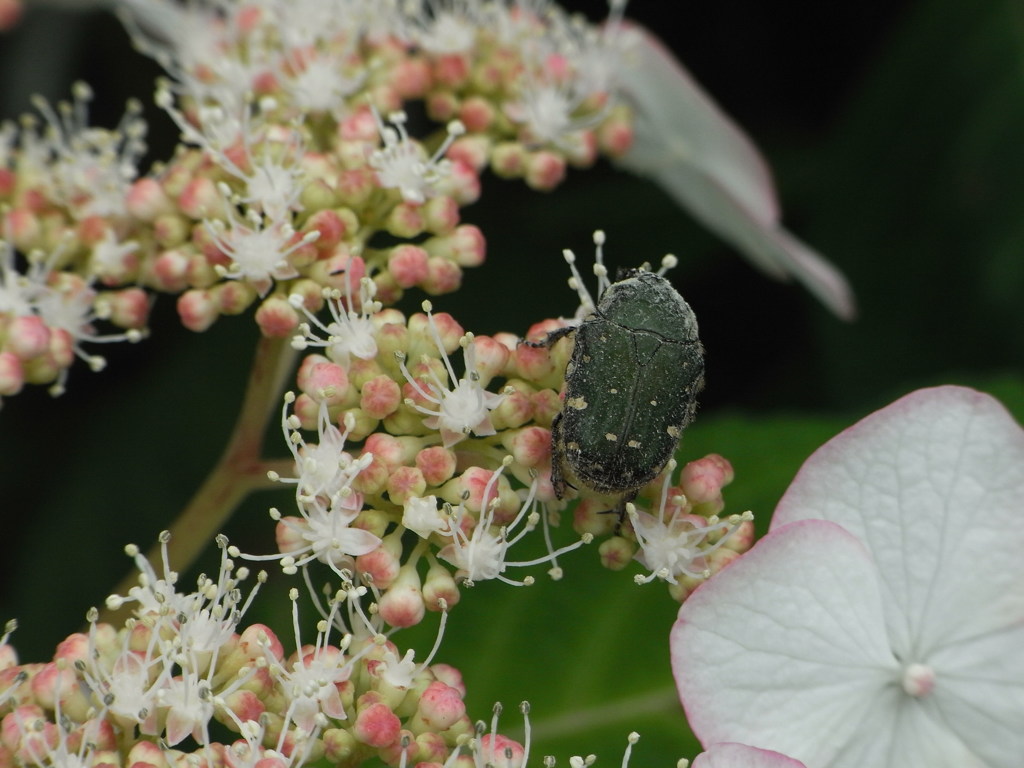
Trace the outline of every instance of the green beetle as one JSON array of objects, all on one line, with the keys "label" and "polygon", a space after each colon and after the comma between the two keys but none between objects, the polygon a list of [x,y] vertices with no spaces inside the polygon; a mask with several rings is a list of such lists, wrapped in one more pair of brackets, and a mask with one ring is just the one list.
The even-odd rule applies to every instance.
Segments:
[{"label": "green beetle", "polygon": [[666,278],[642,269],[620,272],[617,281],[606,288],[593,312],[578,325],[554,332],[542,344],[549,345],[564,335],[575,333],[574,349],[566,369],[564,407],[552,424],[552,483],[556,496],[561,499],[569,487],[583,486],[603,494],[622,496],[616,510],[621,514],[642,487],[655,478],[673,455],[684,428],[693,420],[697,395],[704,383],[703,349],[694,312]]}]

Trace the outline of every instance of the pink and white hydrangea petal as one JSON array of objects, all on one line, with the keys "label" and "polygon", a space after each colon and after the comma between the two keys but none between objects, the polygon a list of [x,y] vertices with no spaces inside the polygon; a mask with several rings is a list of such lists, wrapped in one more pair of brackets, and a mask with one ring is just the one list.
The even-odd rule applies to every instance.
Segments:
[{"label": "pink and white hydrangea petal", "polygon": [[885,632],[881,593],[872,561],[862,545],[841,527],[825,521],[804,521],[772,532],[744,556],[696,590],[683,605],[669,639],[673,670],[689,723],[705,745],[729,740],[780,751],[816,766],[831,765],[846,744],[874,736],[859,727],[870,714],[880,693],[899,676],[899,664],[889,649]]},{"label": "pink and white hydrangea petal", "polygon": [[693,760],[692,768],[806,768],[803,763],[774,751],[761,749],[738,743],[719,743],[712,746]]},{"label": "pink and white hydrangea petal", "polygon": [[1024,622],[1024,557],[1024,528],[1020,524],[1020,501],[1024,494],[1024,432],[997,401],[985,394],[959,387],[948,386],[917,391],[874,413],[825,444],[808,459],[781,500],[772,522],[773,528],[807,518],[831,520],[846,528],[869,548],[880,571],[889,632],[897,654],[925,656],[939,648],[947,648],[993,631],[1005,631]]},{"label": "pink and white hydrangea petal", "polygon": [[634,24],[630,30],[634,38],[619,76],[622,94],[635,110],[635,139],[630,150],[617,161],[627,170],[654,179],[678,203],[769,274],[779,279],[796,278],[838,316],[848,319],[855,315],[854,297],[843,275],[820,255],[780,227],[780,214],[770,170],[752,143],[696,83],[690,75],[651,33]]}]

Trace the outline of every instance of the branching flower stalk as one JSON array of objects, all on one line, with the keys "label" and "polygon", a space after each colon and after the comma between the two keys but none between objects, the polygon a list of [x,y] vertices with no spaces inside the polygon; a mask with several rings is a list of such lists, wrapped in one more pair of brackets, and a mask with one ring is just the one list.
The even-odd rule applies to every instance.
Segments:
[{"label": "branching flower stalk", "polygon": [[[616,73],[638,58],[633,46],[647,44],[622,23],[623,2],[615,1],[603,28],[569,16],[551,3],[526,0],[302,0],[127,1],[121,9],[133,41],[167,69],[155,98],[182,133],[174,155],[145,172],[137,167],[146,130],[134,104],[114,131],[88,126],[89,88],[77,85],[70,105],[38,105],[44,119],[0,129],[0,396],[11,397],[29,384],[61,392],[76,356],[103,367],[87,348],[96,342],[143,339],[152,295],[173,295],[182,325],[200,333],[225,316],[251,314],[262,334],[239,417],[224,453],[190,503],[148,556],[129,546],[139,577],[118,587],[103,611],[90,610],[88,631],[69,637],[46,664],[20,664],[5,637],[0,647],[0,765],[80,764],[289,768],[320,760],[351,767],[376,758],[390,765],[525,764],[529,748],[475,726],[464,711],[465,686],[457,669],[436,661],[447,617],[473,585],[489,579],[527,588],[541,567],[555,580],[576,551],[593,542],[603,565],[617,571],[638,560],[678,601],[752,545],[750,514],[723,516],[722,490],[732,479],[732,466],[716,454],[667,468],[635,497],[624,520],[610,513],[619,501],[579,487],[557,497],[552,486],[552,423],[560,410],[572,338],[527,345],[578,321],[542,316],[533,326],[483,336],[461,326],[447,297],[460,288],[463,270],[482,265],[488,248],[481,229],[463,221],[461,209],[481,198],[484,172],[549,193],[573,170],[631,151],[635,114]],[[273,484],[293,490],[290,504],[270,510],[276,546],[245,553],[219,535],[220,567],[184,593],[176,581],[248,493]],[[241,624],[255,594],[241,592],[253,562],[271,563],[299,581],[291,591],[294,649],[288,653],[271,627]],[[420,664],[391,639],[432,612],[442,616],[436,646]],[[280,413],[283,459],[264,459],[263,436],[272,415]],[[299,599],[304,590],[319,617],[313,642],[302,640]],[[595,305],[573,265],[578,318]],[[240,737],[232,745],[216,740],[214,721]],[[596,273],[606,287],[600,232]],[[406,312],[407,295],[424,311]]]}]

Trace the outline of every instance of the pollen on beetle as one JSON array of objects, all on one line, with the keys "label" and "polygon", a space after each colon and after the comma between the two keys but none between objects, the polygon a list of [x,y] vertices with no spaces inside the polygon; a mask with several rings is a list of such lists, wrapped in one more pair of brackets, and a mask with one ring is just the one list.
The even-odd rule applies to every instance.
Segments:
[{"label": "pollen on beetle", "polygon": [[583,410],[587,408],[588,404],[583,397],[573,397],[575,398],[570,398],[566,401],[566,405],[573,408],[577,410]]},{"label": "pollen on beetle", "polygon": [[613,442],[618,440],[618,436],[616,434],[612,433],[606,433],[605,436],[606,440],[611,441]]}]

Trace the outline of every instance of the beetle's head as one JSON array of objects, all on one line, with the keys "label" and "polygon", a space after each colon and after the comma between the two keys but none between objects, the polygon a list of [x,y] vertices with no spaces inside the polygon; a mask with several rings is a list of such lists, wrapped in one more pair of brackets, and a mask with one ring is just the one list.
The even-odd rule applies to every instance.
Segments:
[{"label": "beetle's head", "polygon": [[650,266],[649,262],[645,262],[638,268],[631,268],[619,267],[616,271],[616,277],[615,282],[620,282],[624,280],[636,277],[639,274],[645,272],[650,272]]}]

